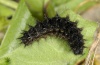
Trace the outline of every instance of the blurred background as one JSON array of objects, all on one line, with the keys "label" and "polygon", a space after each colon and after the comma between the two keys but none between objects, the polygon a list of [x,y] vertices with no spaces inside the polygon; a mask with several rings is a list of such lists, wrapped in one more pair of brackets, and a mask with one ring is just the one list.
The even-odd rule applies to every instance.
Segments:
[{"label": "blurred background", "polygon": [[[64,0],[65,1],[61,4],[59,4],[59,0],[58,1],[58,3],[57,1],[55,6],[61,6],[63,4],[64,5],[69,4],[67,5],[72,6],[68,8],[74,11],[74,12],[80,15],[84,18],[88,20],[90,20],[98,23],[99,25],[100,19],[100,0],[75,0],[77,1],[74,0],[75,1],[74,4],[70,4],[73,3],[73,0]],[[1,45],[2,39],[3,39],[6,32],[7,32],[7,28],[8,28],[10,24],[14,14],[18,6],[18,4],[20,0],[0,0],[0,43]],[[95,60],[95,64],[93,65],[100,65],[100,45],[99,45],[96,53]],[[99,29],[98,30],[99,32]]]},{"label": "blurred background", "polygon": [[11,22],[11,20],[17,8],[19,1],[20,0],[0,0],[0,45],[3,38],[8,27]]}]

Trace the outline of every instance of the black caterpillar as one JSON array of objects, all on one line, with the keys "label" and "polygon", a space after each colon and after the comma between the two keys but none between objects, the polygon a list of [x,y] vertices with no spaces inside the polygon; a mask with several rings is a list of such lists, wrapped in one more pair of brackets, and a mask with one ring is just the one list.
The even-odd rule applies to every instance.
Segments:
[{"label": "black caterpillar", "polygon": [[45,18],[45,20],[41,22],[37,22],[37,23],[34,27],[32,26],[28,26],[31,28],[27,31],[24,31],[23,34],[22,38],[21,36],[20,38],[23,44],[24,43],[26,47],[27,45],[32,44],[30,43],[36,40],[36,39],[44,35],[51,34],[52,33],[59,36],[59,35],[68,41],[69,46],[70,46],[73,51],[75,55],[82,54],[83,53],[84,45],[84,41],[82,33],[81,35],[82,28],[77,28],[77,22],[74,22],[70,21],[69,16],[68,16],[64,18],[57,15],[55,17],[51,18]]}]

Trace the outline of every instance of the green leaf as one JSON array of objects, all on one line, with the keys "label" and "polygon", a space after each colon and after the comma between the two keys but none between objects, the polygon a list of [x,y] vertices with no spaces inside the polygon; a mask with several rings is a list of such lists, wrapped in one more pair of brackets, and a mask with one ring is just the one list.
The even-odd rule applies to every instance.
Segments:
[{"label": "green leaf", "polygon": [[84,4],[83,5],[79,5],[75,10],[75,12],[80,13],[84,12],[90,8],[97,4],[97,2],[95,1],[87,1],[84,3],[83,1]]},{"label": "green leaf", "polygon": [[[84,55],[77,55],[73,54],[73,53],[66,41],[60,38],[53,36],[47,36],[45,40],[45,38],[40,38],[39,41],[34,41],[33,44],[28,46],[24,47],[24,44],[19,44],[21,41],[17,39],[17,38],[21,36],[21,34],[19,34],[23,31],[21,30],[26,30],[28,29],[28,25],[26,24],[30,24],[34,26],[36,24],[35,20],[36,19],[32,17],[29,10],[28,9],[23,0],[19,3],[18,9],[8,29],[4,39],[3,40],[3,41],[0,47],[0,65],[5,65],[9,64],[10,65],[74,65],[78,62],[84,60],[88,53],[90,46],[93,41],[93,36],[96,29],[98,25],[96,24],[98,23],[88,21],[83,19],[83,18],[73,12],[73,11],[70,10],[64,11],[62,14],[60,10],[58,13],[61,17],[66,17],[68,14],[70,17],[71,21],[76,22],[74,21],[78,21],[78,26],[79,28],[83,28],[82,34],[83,34],[85,40],[86,38],[85,45],[87,48],[84,49]],[[8,63],[5,60],[5,58],[9,58],[10,63],[9,61]],[[6,63],[8,64],[6,64],[4,63]]]},{"label": "green leaf", "polygon": [[[44,5],[43,2],[43,0],[39,1],[41,0],[25,0],[26,3],[29,9],[32,14],[32,15],[41,20],[42,18],[43,20],[43,10],[42,9]],[[38,4],[37,5],[37,3],[38,3]]]},{"label": "green leaf", "polygon": [[[19,43],[17,37],[18,39],[19,35],[22,31],[23,29],[24,31],[24,29],[27,24],[27,22],[31,22],[30,24],[33,24],[35,22],[32,20],[34,20],[31,15],[26,6],[25,7],[25,3],[20,2],[22,3],[20,4],[18,9],[12,21],[10,23],[12,24],[10,24],[8,29],[2,42],[0,49],[0,56],[1,56],[7,53],[13,51],[11,50],[15,50],[11,48],[16,48]],[[33,21],[33,22],[32,22],[32,21]]]},{"label": "green leaf", "polygon": [[0,5],[0,16],[9,16],[13,14],[15,12],[13,10],[1,4]]},{"label": "green leaf", "polygon": [[78,5],[84,1],[85,0],[70,0],[70,1],[60,5],[55,8],[57,12],[62,11],[62,12],[69,9],[74,10],[76,9]]},{"label": "green leaf", "polygon": [[0,31],[1,31],[5,28],[6,28],[9,22],[9,21],[4,18],[6,17],[0,16]]},{"label": "green leaf", "polygon": [[2,4],[13,9],[17,9],[18,2],[17,4],[15,1],[9,0],[0,0],[0,4]]},{"label": "green leaf", "polygon": [[54,5],[57,6],[61,5],[70,1],[72,0],[51,0]]},{"label": "green leaf", "polygon": [[[43,20],[44,18],[45,13],[47,13],[45,14],[49,16],[47,17],[51,17],[55,15],[56,13],[54,9],[54,7],[51,2],[52,1],[46,0],[25,0],[25,2],[29,9],[32,15],[36,18],[40,20]],[[38,6],[37,4],[38,2]]]}]

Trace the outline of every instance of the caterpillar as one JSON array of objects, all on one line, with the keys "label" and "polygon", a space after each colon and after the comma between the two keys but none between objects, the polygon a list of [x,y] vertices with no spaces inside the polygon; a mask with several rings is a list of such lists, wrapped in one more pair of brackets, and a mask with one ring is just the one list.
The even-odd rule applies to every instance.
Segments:
[{"label": "caterpillar", "polygon": [[58,15],[55,16],[51,18],[47,18],[49,17],[45,18],[42,22],[36,22],[38,23],[34,26],[29,26],[29,30],[28,31],[24,31],[22,34],[23,36],[19,38],[22,42],[26,46],[30,44],[32,43],[30,42],[33,42],[40,37],[46,35],[50,34],[54,34],[59,36],[59,35],[64,38],[64,39],[68,41],[68,44],[72,50],[75,55],[78,55],[83,53],[84,47],[84,41],[82,33],[81,35],[82,28],[77,28],[77,22],[74,22],[70,21],[69,16],[63,17],[61,17]]}]

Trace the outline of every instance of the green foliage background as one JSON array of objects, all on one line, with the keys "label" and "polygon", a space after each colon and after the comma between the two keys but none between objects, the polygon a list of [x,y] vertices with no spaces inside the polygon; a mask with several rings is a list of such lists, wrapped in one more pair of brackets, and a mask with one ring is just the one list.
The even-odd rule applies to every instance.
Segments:
[{"label": "green foliage background", "polygon": [[[79,4],[77,3],[81,3],[83,0],[68,1],[64,0],[57,0],[59,1],[52,0],[49,3],[48,2],[48,0],[24,0],[26,1],[22,0],[21,1],[19,4],[18,8],[13,17],[12,21],[10,21],[9,26],[6,33],[4,38],[0,47],[0,65],[74,65],[78,62],[86,58],[87,55],[91,44],[92,44],[93,40],[93,36],[97,27],[98,27],[97,23],[86,20],[81,17],[73,12],[75,7]],[[46,39],[42,38],[39,39],[39,41],[34,41],[33,44],[26,47],[24,47],[24,44],[19,44],[21,41],[16,38],[19,38],[21,35],[22,30],[28,30],[28,25],[26,24],[29,24],[33,26],[36,24],[36,19],[38,19],[43,20],[43,16],[42,7],[44,1],[44,4],[49,4],[46,10],[49,17],[51,17],[55,16],[56,12],[62,17],[66,17],[68,15],[70,16],[70,20],[74,22],[77,21],[78,21],[78,27],[83,29],[82,33],[84,37],[85,40],[86,38],[85,45],[87,48],[84,49],[84,54],[82,55],[74,55],[72,51],[65,40],[62,39],[54,36],[47,36],[47,38]],[[72,3],[76,3],[72,5],[69,4]],[[63,6],[67,6],[67,8],[65,7]],[[39,4],[39,5],[36,4],[40,3]],[[65,8],[67,9],[64,9]]]}]

